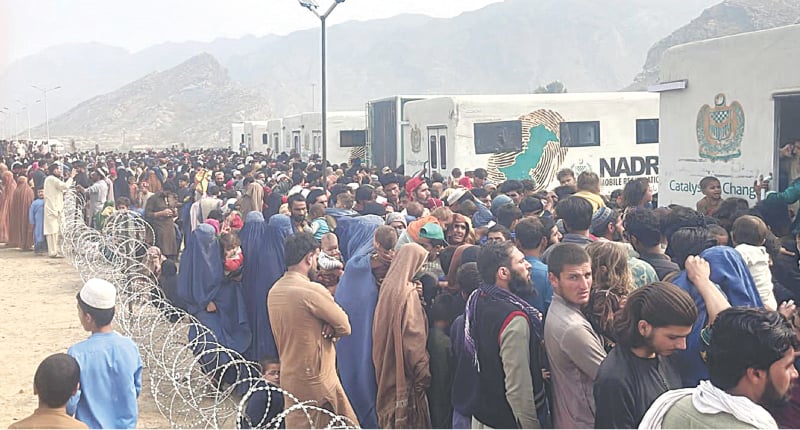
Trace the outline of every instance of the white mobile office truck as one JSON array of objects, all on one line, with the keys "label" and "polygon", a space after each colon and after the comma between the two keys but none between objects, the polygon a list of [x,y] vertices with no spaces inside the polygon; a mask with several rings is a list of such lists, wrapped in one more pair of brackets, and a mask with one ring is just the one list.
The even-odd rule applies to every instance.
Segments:
[{"label": "white mobile office truck", "polygon": [[405,105],[404,160],[407,172],[417,171],[425,167],[448,176],[455,166],[463,171],[486,167],[491,179],[499,182],[508,179],[534,179],[539,189],[551,189],[557,185],[556,174],[561,168],[572,168],[575,172],[594,171],[601,177],[601,190],[607,194],[635,178],[648,177],[655,191],[658,183],[659,102],[657,94],[625,92],[517,95],[482,95],[442,97],[410,102]]},{"label": "white mobile office truck", "polygon": [[[332,163],[349,162],[354,153],[362,155],[366,144],[365,129],[365,113],[360,111],[336,111],[327,113],[327,158]],[[322,155],[322,121],[320,112],[309,112],[285,117],[282,119],[283,151],[289,153],[293,150],[299,153],[306,161],[313,154]]]},{"label": "white mobile office truck", "polygon": [[800,139],[800,43],[800,25],[784,27],[709,40],[673,47],[665,53],[661,66],[661,83],[649,89],[660,92],[661,134],[660,158],[661,172],[660,204],[679,204],[691,207],[703,196],[698,183],[704,176],[717,176],[722,184],[723,198],[738,197],[753,201],[757,197],[753,182],[760,176],[774,176],[773,189],[780,178],[783,185],[789,180],[789,172],[781,171],[778,148],[782,143]]}]

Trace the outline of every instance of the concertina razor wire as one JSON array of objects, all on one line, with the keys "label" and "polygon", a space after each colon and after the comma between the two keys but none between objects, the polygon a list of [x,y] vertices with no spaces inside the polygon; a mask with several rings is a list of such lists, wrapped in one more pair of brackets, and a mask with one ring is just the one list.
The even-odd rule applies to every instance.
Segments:
[{"label": "concertina razor wire", "polygon": [[[94,277],[111,282],[117,288],[116,329],[136,342],[143,360],[152,396],[159,411],[174,428],[279,428],[289,414],[305,414],[312,429],[315,422],[327,422],[326,428],[356,428],[350,420],[308,402],[303,402],[284,390],[262,382],[259,365],[246,359],[239,353],[220,344],[213,332],[193,316],[171,304],[159,286],[154,272],[144,261],[154,235],[153,230],[143,218],[126,211],[113,212],[100,231],[87,226],[83,219],[84,197],[73,189],[64,195],[65,209],[61,220],[62,250],[65,257],[75,268],[84,282]],[[290,405],[270,421],[251,422],[245,411],[253,395],[260,391],[267,391],[265,410],[269,410],[273,395],[283,396]]]}]

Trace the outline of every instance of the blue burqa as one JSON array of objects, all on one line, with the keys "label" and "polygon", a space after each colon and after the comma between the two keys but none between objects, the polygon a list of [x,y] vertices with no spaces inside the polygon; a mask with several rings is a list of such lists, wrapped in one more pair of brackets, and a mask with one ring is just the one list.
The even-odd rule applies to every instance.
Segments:
[{"label": "blue burqa", "polygon": [[[251,332],[247,317],[241,282],[226,279],[223,273],[221,248],[211,225],[201,224],[194,232],[182,256],[178,278],[177,294],[189,313],[193,315],[212,331],[221,345],[241,353],[250,346]],[[208,312],[207,308],[210,302],[214,302],[217,311]]]},{"label": "blue burqa", "polygon": [[268,223],[269,225],[280,229],[284,233],[284,237],[288,237],[294,233],[292,224],[291,219],[289,216],[281,214],[275,214],[270,217]]},{"label": "blue burqa", "polygon": [[385,225],[384,219],[375,215],[365,215],[356,217],[344,217],[339,220],[337,225],[336,232],[344,261],[348,262],[355,256],[371,252],[374,233],[380,225]]},{"label": "blue burqa", "polygon": [[266,357],[278,357],[277,349],[271,328],[267,307],[267,296],[272,286],[285,273],[284,248],[285,232],[278,227],[269,225],[265,222],[261,212],[253,211],[247,214],[243,228],[239,233],[245,262],[242,279],[247,313],[253,338],[250,348],[244,354],[247,359],[257,361]]},{"label": "blue burqa", "polygon": [[378,299],[378,288],[371,270],[370,260],[374,233],[378,226],[374,221],[365,220],[351,224],[346,233],[351,239],[348,243],[352,244],[350,252],[356,255],[348,259],[335,294],[335,300],[348,315],[351,327],[351,335],[342,338],[336,343],[337,365],[343,387],[358,418],[360,425],[364,428],[378,428],[376,411],[377,385],[374,365],[372,359],[372,334],[374,314]]},{"label": "blue burqa", "polygon": [[[711,270],[711,281],[715,283],[726,297],[732,306],[764,307],[750,272],[741,256],[735,249],[725,246],[716,246],[703,251],[700,256],[709,262]],[[708,323],[708,317],[704,300],[695,287],[689,280],[686,271],[682,271],[673,283],[690,294],[698,309],[698,317],[688,338],[686,350],[677,352],[670,356],[670,360],[675,364],[681,375],[683,386],[688,388],[697,386],[700,380],[708,379],[708,370],[701,357],[701,345],[700,332]]]}]

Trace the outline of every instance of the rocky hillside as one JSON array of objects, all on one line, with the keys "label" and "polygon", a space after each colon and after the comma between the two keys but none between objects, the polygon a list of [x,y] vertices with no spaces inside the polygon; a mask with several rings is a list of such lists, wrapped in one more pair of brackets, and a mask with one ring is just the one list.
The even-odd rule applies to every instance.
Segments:
[{"label": "rocky hillside", "polygon": [[[51,135],[66,141],[74,139],[79,147],[92,147],[97,144],[104,148],[122,149],[179,145],[183,144],[187,147],[199,147],[228,146],[230,123],[248,118],[266,118],[271,113],[266,102],[266,97],[257,91],[246,89],[231,80],[227,72],[211,54],[200,54],[167,71],[150,74],[115,91],[88,100],[50,121]],[[34,135],[44,134],[43,126],[33,130]]]},{"label": "rocky hillside", "polygon": [[638,74],[631,85],[625,89],[631,90],[643,90],[659,81],[659,65],[664,52],[672,46],[718,37],[800,23],[800,0],[726,0],[721,3],[705,10],[701,15],[657,43],[650,49],[642,72]]}]

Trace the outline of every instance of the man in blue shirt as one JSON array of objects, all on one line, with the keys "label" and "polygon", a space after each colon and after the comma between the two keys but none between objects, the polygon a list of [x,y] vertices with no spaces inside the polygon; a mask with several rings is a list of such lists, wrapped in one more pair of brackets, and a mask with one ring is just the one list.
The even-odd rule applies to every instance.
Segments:
[{"label": "man in blue shirt", "polygon": [[540,259],[542,254],[549,244],[549,231],[538,217],[525,217],[518,222],[515,228],[515,241],[517,246],[523,253],[526,259],[531,265],[531,280],[534,286],[535,294],[531,296],[521,296],[532,306],[539,310],[545,317],[552,300],[553,290],[548,278],[548,267]]},{"label": "man in blue shirt", "polygon": [[67,405],[67,413],[86,424],[91,428],[135,428],[138,416],[137,398],[141,390],[141,380],[142,362],[136,344],[129,338],[121,336],[113,330],[112,323],[115,308],[116,288],[109,282],[95,278],[87,281],[77,296],[79,319],[84,329],[93,333],[88,339],[70,347],[67,353],[77,360],[80,366],[80,387],[76,394],[71,397]]}]

